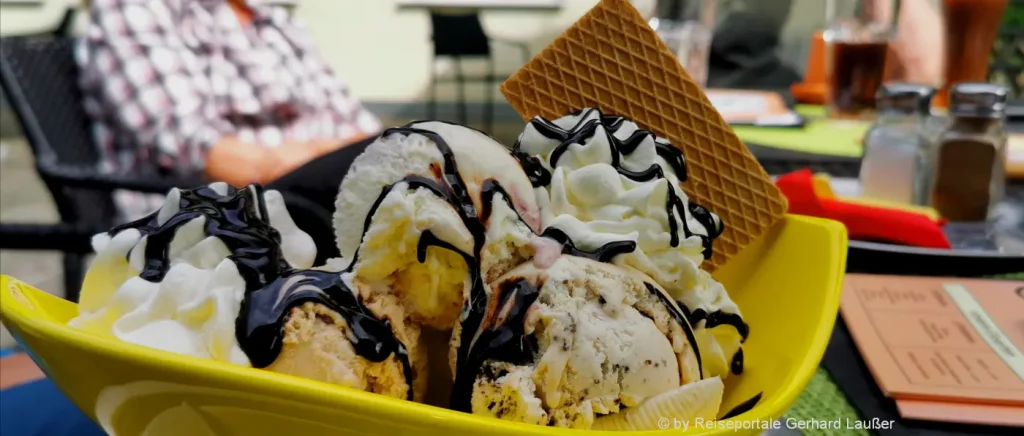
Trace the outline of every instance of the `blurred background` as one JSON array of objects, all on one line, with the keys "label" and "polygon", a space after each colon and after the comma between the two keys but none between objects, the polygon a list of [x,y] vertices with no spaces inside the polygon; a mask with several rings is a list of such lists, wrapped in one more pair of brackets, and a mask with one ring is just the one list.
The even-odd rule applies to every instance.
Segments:
[{"label": "blurred background", "polygon": [[[324,57],[370,111],[379,116],[386,127],[428,117],[426,104],[430,98],[432,63],[439,77],[453,76],[451,57],[435,56],[429,9],[401,6],[402,0],[257,0],[286,7],[309,28]],[[490,58],[474,57],[461,60],[466,77],[486,75],[488,61],[494,63],[495,75],[512,73],[527,60],[522,47],[535,54],[595,4],[596,0],[549,1],[551,7],[512,7],[480,9],[479,18],[487,38],[492,39]],[[3,222],[57,222],[59,218],[49,194],[35,172],[31,154],[6,101],[0,102],[0,155],[2,159],[2,178],[0,182],[0,208]],[[778,56],[802,74],[813,32],[825,25],[824,2],[817,0],[720,0],[718,18],[727,16],[726,12],[752,9],[771,17],[782,27]],[[88,24],[88,13],[76,13],[70,22],[65,22],[68,11],[82,8],[82,0],[1,0],[0,5],[0,36],[47,34],[67,25],[71,33],[81,32]],[[481,114],[490,92],[494,101],[494,125],[488,130],[500,140],[511,144],[523,126],[514,110],[504,102],[495,83],[467,83],[461,99],[455,82],[437,84],[437,118],[457,120],[460,100],[465,102],[468,114]],[[61,255],[57,252],[0,250],[0,273],[12,275],[45,290],[63,294],[63,278],[52,272],[61,270]],[[673,2],[639,0],[632,2],[648,17],[669,13]],[[14,344],[4,329],[0,348]],[[480,118],[470,118],[469,124],[482,127]]]},{"label": "blurred background", "polygon": [[[329,63],[371,110],[383,118],[401,120],[422,117],[430,83],[430,65],[434,61],[430,14],[426,8],[401,8],[402,0],[256,0],[265,3],[286,5],[309,29]],[[486,36],[495,41],[491,54],[497,71],[512,72],[525,62],[519,45],[525,45],[535,54],[595,4],[596,0],[557,0],[548,2],[552,7],[481,9],[479,15]],[[756,9],[757,13],[777,19],[782,29],[778,55],[799,72],[803,70],[810,43],[809,35],[823,26],[825,2],[818,0],[722,0],[718,2],[718,20],[724,19],[729,11]],[[0,4],[0,36],[49,32],[60,25],[67,8],[80,6],[82,0],[3,0]],[[659,6],[667,14],[671,2],[651,0],[634,0],[634,4],[649,16],[657,15]],[[483,86],[467,86],[465,98],[472,105],[480,105],[486,100]],[[486,67],[483,59],[465,59],[463,63],[467,76],[482,74]],[[439,86],[439,102],[452,103],[457,99],[454,84]],[[509,106],[501,105],[496,111],[496,120],[513,120],[518,118]],[[451,65],[438,58],[436,67],[439,74],[451,75]],[[89,17],[79,13],[74,23],[75,29],[83,29]],[[440,115],[454,115],[455,105],[440,104]],[[496,85],[487,88],[498,96]]]},{"label": "blurred background", "polygon": [[[301,180],[317,186],[286,185],[288,209],[302,228],[333,249],[331,215],[337,184],[354,155],[384,128],[424,119],[441,119],[479,128],[510,146],[525,125],[497,87],[585,13],[599,0],[93,0],[0,0],[0,248],[0,272],[75,302],[91,249],[89,237],[147,212],[126,210],[117,195],[127,190],[148,202],[171,188],[224,180],[236,185]],[[845,272],[895,275],[1021,279],[1024,267],[1024,0],[630,0],[789,199],[790,212],[842,221],[850,236]],[[878,410],[879,396],[852,343],[841,316],[822,366],[789,417],[857,416],[847,397],[864,417],[896,417],[895,412]],[[175,40],[177,58],[204,57],[206,71],[172,71],[147,49],[101,51],[108,38],[142,46],[140,33],[159,41]],[[21,383],[43,377],[25,355],[18,355],[13,338],[0,326],[0,359],[20,358],[32,372]],[[248,169],[238,159],[257,154],[277,172],[250,178],[216,171]],[[252,96],[275,86],[292,100],[251,98],[255,110],[240,109],[235,83]],[[213,51],[177,39],[209,25]],[[97,104],[97,90],[116,83],[128,91]],[[186,117],[216,138],[205,142],[183,125]],[[161,13],[130,14],[124,4],[164,7]],[[171,86],[211,78],[234,83],[220,86]],[[306,53],[317,50],[343,86]],[[192,93],[205,103],[177,113]],[[949,431],[944,421],[918,433],[931,435]],[[305,26],[312,41],[281,17],[290,16]],[[6,407],[37,404],[8,394]],[[62,416],[38,407],[41,422]],[[90,24],[89,9],[107,18]],[[212,157],[227,146],[238,154]],[[957,421],[945,415],[920,420]],[[111,135],[111,119],[123,124]]]},{"label": "blurred background", "polygon": [[[415,119],[436,118],[462,122],[486,130],[504,143],[512,143],[523,127],[520,118],[501,96],[496,86],[593,6],[597,0],[455,0],[441,1],[391,0],[253,0],[283,7],[305,24],[329,65],[370,112],[378,116],[384,126],[400,125]],[[845,12],[827,8],[852,10],[862,2],[807,0],[725,0],[709,1],[635,0],[631,1],[680,55],[693,48],[694,35],[669,24],[681,16],[702,19],[717,43],[727,44],[741,36],[725,61],[748,62],[756,74],[760,60],[773,64],[770,84],[716,73],[714,55],[709,68],[707,43],[696,51],[702,62],[686,65],[690,71],[704,70],[710,87],[782,90],[788,107],[795,103],[787,87],[821,79],[822,59],[810,59],[816,40],[830,19]],[[51,194],[36,172],[32,152],[4,96],[0,95],[0,218],[6,224],[60,222]],[[79,36],[89,24],[83,0],[0,0],[0,36]],[[1011,1],[1003,14],[1001,30],[993,48],[988,79],[1009,87],[1010,101],[1020,94],[1024,29],[1024,13],[1020,1]],[[0,273],[16,276],[42,289],[62,295],[66,285],[59,251],[0,250]],[[748,41],[752,31],[772,35],[771,41],[761,45]],[[4,330],[0,348],[12,346],[11,339]],[[941,10],[943,0],[927,0]],[[806,74],[809,63],[819,71]]]}]

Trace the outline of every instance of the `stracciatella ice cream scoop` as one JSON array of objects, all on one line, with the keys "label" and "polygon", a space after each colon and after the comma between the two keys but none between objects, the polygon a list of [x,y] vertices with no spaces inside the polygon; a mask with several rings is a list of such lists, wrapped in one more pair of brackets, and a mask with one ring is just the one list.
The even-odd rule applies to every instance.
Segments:
[{"label": "stracciatella ice cream scoop", "polygon": [[741,342],[746,338],[747,328],[736,306],[722,287],[699,264],[711,257],[713,240],[722,233],[724,226],[718,216],[688,199],[680,185],[687,180],[686,163],[681,151],[665,140],[621,117],[605,115],[595,109],[586,109],[553,121],[537,117],[530,122],[514,146],[514,153],[528,170],[537,196],[544,234],[568,240],[580,249],[590,250],[613,243],[635,243],[635,249],[618,253],[609,261],[634,268],[649,276],[681,304],[696,329],[699,340],[705,344],[709,375],[722,376],[742,370]]},{"label": "stracciatella ice cream scoop", "polygon": [[317,253],[312,239],[295,226],[279,193],[253,185],[237,190],[221,182],[193,190],[172,189],[161,209],[137,221],[121,225],[92,239],[97,255],[86,276],[78,316],[69,324],[87,331],[162,350],[287,373],[402,398],[416,398],[417,376],[424,371],[416,326],[405,324],[401,306],[394,299],[360,295],[367,287],[362,283],[343,280],[341,273],[309,269]]},{"label": "stracciatella ice cream scoop", "polygon": [[639,407],[646,401],[686,384],[702,381],[701,357],[692,331],[680,308],[652,279],[634,269],[563,254],[548,267],[538,267],[534,262],[521,265],[490,284],[491,298],[485,315],[467,348],[468,360],[457,375],[452,397],[454,407],[468,407],[472,412],[509,420],[562,427],[591,428],[600,417]]},{"label": "stracciatella ice cream scoop", "polygon": [[356,159],[340,186],[334,222],[340,252],[354,275],[375,289],[399,297],[412,321],[440,330],[449,330],[454,327],[467,300],[484,301],[484,283],[532,256],[537,238],[533,231],[539,224],[539,213],[529,180],[507,149],[485,134],[466,127],[442,122],[419,122],[387,130]]}]

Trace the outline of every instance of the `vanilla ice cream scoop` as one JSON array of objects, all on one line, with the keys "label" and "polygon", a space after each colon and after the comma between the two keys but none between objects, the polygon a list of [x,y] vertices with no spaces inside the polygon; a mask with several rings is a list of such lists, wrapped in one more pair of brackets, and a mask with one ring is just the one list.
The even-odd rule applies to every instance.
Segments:
[{"label": "vanilla ice cream scoop", "polygon": [[515,145],[513,151],[531,176],[541,214],[541,227],[547,236],[557,235],[583,250],[591,250],[614,243],[634,243],[635,249],[618,252],[609,262],[634,268],[649,276],[695,316],[691,321],[711,354],[709,374],[725,376],[733,369],[742,370],[740,344],[748,334],[739,311],[722,286],[699,266],[712,255],[713,242],[723,231],[724,225],[718,216],[688,199],[680,185],[687,180],[686,162],[681,151],[667,141],[621,117],[605,115],[595,109],[587,109],[552,121],[538,117],[531,120]]},{"label": "vanilla ice cream scoop", "polygon": [[453,408],[510,420],[563,427],[590,428],[597,417],[618,412],[625,407],[633,407],[684,384],[701,380],[701,356],[691,329],[678,306],[652,279],[633,269],[565,254],[545,268],[531,262],[517,267],[490,284],[491,298],[482,322],[469,343],[466,364],[459,367],[452,395]]},{"label": "vanilla ice cream scoop", "polygon": [[[279,193],[253,185],[237,190],[221,182],[193,190],[171,189],[163,208],[137,221],[119,226],[92,239],[97,255],[86,276],[78,314],[69,324],[87,331],[162,350],[304,376],[412,399],[416,365],[405,342],[414,347],[419,331],[389,319],[404,319],[400,306],[380,299],[373,307],[357,295],[359,283],[345,282],[339,272],[309,270],[317,251],[311,238],[295,226]],[[319,356],[299,366],[287,364],[294,353]],[[323,337],[347,338],[347,344],[332,343],[325,349]],[[398,374],[386,383],[383,374]],[[333,369],[329,371],[309,371],[316,367]],[[365,383],[372,375],[379,383]]]},{"label": "vanilla ice cream scoop", "polygon": [[534,231],[539,225],[539,213],[529,179],[506,148],[483,133],[462,126],[440,122],[417,122],[404,127],[387,130],[356,159],[340,186],[334,221],[339,249],[349,265],[350,274],[382,292],[397,295],[412,320],[437,329],[450,330],[456,323],[468,299],[484,302],[484,283],[533,256]]}]

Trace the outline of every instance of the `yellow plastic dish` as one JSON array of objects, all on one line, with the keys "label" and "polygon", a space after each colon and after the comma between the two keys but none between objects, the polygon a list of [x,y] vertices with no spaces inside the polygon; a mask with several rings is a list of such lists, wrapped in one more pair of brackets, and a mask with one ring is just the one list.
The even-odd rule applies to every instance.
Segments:
[{"label": "yellow plastic dish", "polygon": [[[179,355],[90,335],[65,325],[78,312],[75,305],[5,276],[0,278],[0,304],[4,322],[51,380],[82,410],[112,435],[162,434],[219,435],[328,434],[367,435],[572,435],[586,432],[505,422],[254,369]],[[815,371],[828,342],[838,308],[847,248],[846,228],[835,221],[790,215],[759,241],[716,273],[742,310],[752,330],[745,347],[746,367],[743,376],[728,378],[723,412],[763,391],[762,400],[749,411],[731,419],[698,427],[643,434],[712,434],[759,433],[795,401]],[[662,422],[672,428],[672,416]]]}]

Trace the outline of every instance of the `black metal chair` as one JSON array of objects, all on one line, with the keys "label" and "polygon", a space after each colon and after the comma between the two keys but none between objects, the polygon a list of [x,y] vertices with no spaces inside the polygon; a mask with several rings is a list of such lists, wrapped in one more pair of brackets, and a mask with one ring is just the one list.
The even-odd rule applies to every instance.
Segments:
[{"label": "black metal chair", "polygon": [[81,93],[77,85],[77,67],[74,57],[74,38],[55,36],[13,37],[0,39],[0,83],[35,157],[36,169],[53,197],[61,222],[54,225],[20,224],[0,224],[0,248],[46,250],[58,250],[63,252],[64,285],[67,298],[76,301],[84,269],[84,256],[91,251],[90,241],[93,234],[108,229],[117,222],[118,214],[111,197],[111,192],[120,189],[149,193],[165,193],[173,186],[190,186],[202,182],[173,179],[155,174],[123,175],[102,174],[98,170],[98,150],[92,139],[89,120],[82,106]]},{"label": "black metal chair", "polygon": [[[90,121],[83,108],[82,96],[77,83],[77,66],[74,56],[74,38],[60,37],[56,31],[52,37],[16,37],[0,39],[0,83],[35,157],[36,169],[53,197],[61,220],[56,224],[18,224],[0,223],[0,248],[24,250],[55,250],[64,252],[63,267],[66,298],[77,301],[83,276],[85,256],[91,252],[91,236],[117,224],[119,216],[111,197],[112,191],[119,190],[164,194],[174,187],[187,188],[208,184],[201,176],[182,179],[156,173],[122,174],[105,174],[98,171],[99,156],[90,129]],[[333,234],[331,211],[294,193],[282,192],[287,208],[298,225],[312,234]],[[318,242],[321,263],[328,256],[337,256],[335,246]],[[69,26],[62,23],[60,33]]]},{"label": "black metal chair", "polygon": [[[450,80],[455,83],[458,103],[458,123],[467,124],[463,85],[467,82],[482,82],[485,87],[485,107],[482,114],[484,131],[490,131],[492,122],[494,99],[492,86],[506,77],[495,75],[490,42],[496,42],[517,47],[523,55],[522,64],[531,59],[528,44],[508,41],[492,40],[487,36],[477,12],[462,14],[447,14],[431,11],[432,37],[435,57],[430,66],[431,87],[428,105],[428,115],[431,119],[436,118],[437,84],[449,80],[439,78],[436,69],[436,58],[441,57],[451,58],[454,64],[454,77]],[[486,75],[468,78],[463,74],[461,60],[467,58],[484,58],[487,62]]]}]

